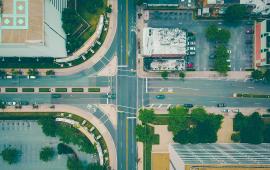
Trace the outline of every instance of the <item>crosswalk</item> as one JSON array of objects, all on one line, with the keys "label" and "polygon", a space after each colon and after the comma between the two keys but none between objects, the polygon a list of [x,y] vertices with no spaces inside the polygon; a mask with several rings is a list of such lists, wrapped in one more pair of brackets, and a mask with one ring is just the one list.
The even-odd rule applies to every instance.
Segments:
[{"label": "crosswalk", "polygon": [[63,9],[66,8],[67,8],[67,1],[69,0],[50,0],[50,1],[57,10],[61,13],[62,13]]}]

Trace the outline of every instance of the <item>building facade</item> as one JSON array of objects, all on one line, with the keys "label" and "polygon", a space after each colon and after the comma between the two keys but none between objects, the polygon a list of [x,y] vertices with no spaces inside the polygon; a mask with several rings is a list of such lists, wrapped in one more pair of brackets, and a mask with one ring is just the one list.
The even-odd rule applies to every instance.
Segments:
[{"label": "building facade", "polygon": [[254,66],[255,68],[264,67],[270,67],[270,20],[265,20],[261,22],[257,22],[255,25],[255,32],[254,36],[255,41],[254,46],[255,44],[254,51]]}]

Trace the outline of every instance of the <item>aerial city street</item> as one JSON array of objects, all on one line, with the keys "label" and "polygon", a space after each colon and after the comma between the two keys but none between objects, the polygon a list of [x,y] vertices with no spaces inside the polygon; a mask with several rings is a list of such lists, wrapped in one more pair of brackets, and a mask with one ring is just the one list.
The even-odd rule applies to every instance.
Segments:
[{"label": "aerial city street", "polygon": [[117,170],[270,170],[270,5],[268,0],[0,0],[0,170]]}]

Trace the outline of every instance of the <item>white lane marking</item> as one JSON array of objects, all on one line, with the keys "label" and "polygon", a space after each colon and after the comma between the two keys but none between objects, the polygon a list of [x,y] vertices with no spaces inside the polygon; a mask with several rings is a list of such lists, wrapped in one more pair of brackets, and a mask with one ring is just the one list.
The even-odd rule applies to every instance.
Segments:
[{"label": "white lane marking", "polygon": [[145,90],[146,88],[146,93],[148,93],[148,78],[146,78],[146,83]]},{"label": "white lane marking", "polygon": [[249,87],[247,88],[254,89],[254,87],[253,87]]}]

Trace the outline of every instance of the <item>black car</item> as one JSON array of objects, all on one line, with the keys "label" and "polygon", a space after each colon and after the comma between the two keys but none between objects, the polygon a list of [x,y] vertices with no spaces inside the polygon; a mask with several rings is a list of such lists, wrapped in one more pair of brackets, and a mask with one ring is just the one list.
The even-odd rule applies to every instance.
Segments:
[{"label": "black car", "polygon": [[217,104],[217,107],[226,107],[226,104],[224,103],[221,103]]},{"label": "black car", "polygon": [[193,106],[193,104],[184,104],[183,106],[187,108],[192,108]]}]

